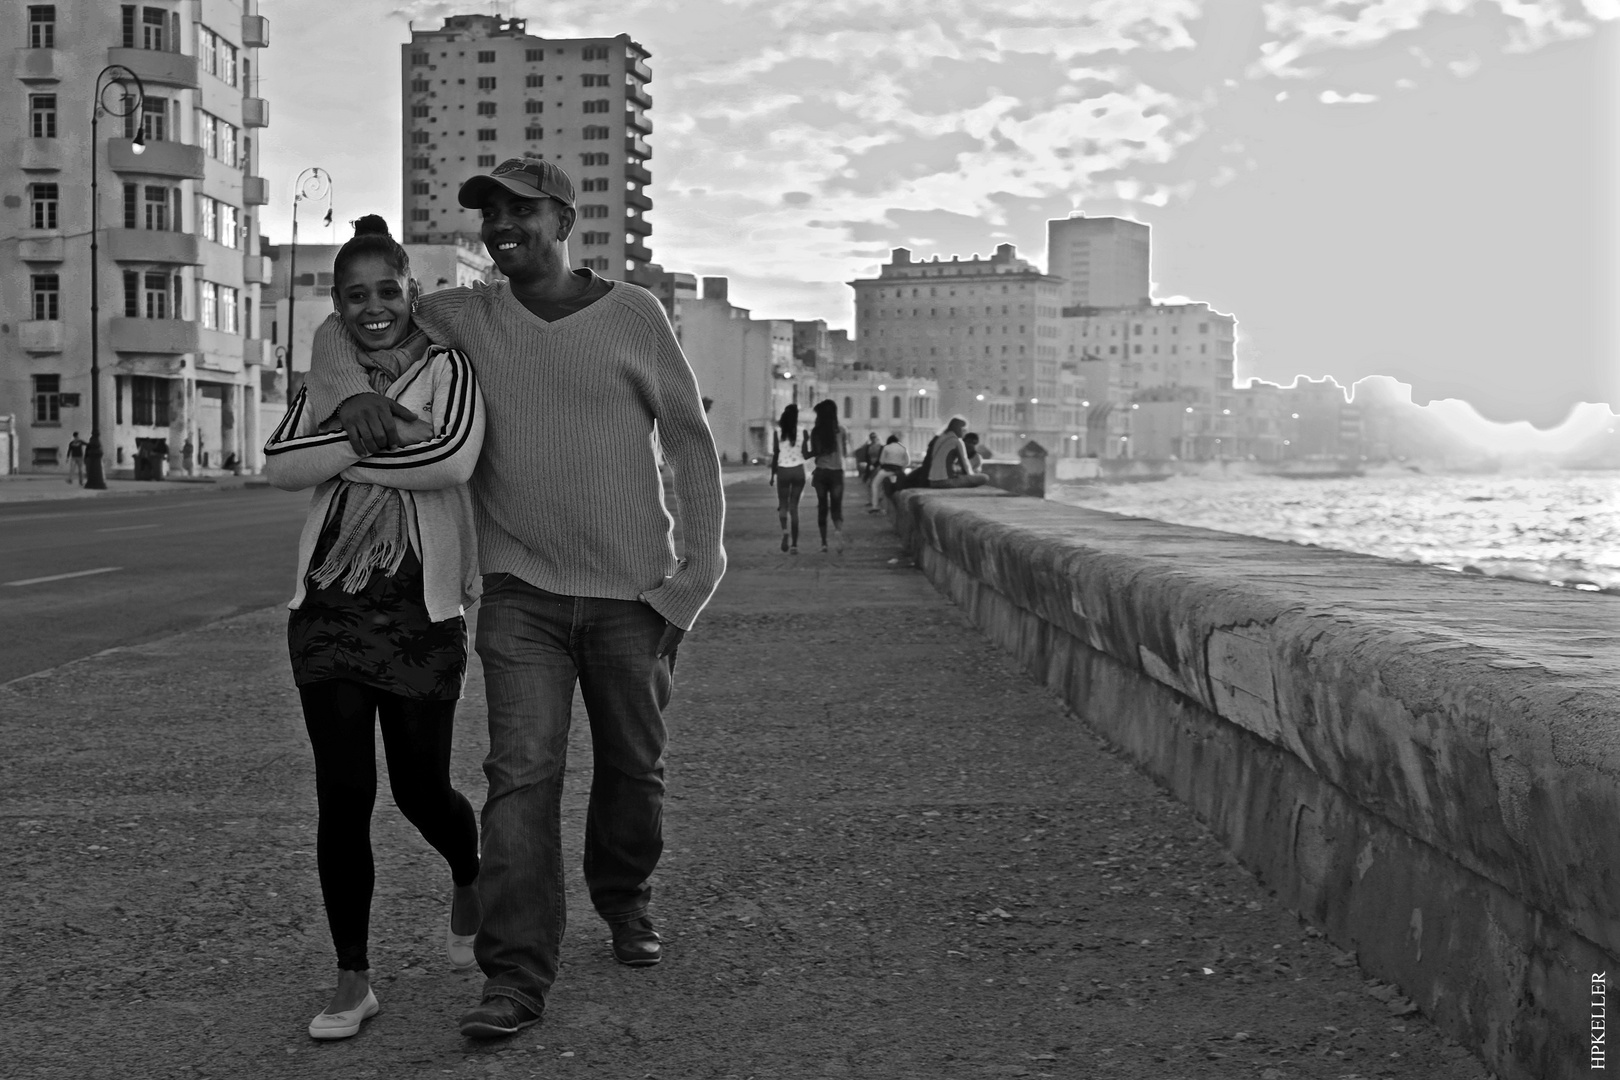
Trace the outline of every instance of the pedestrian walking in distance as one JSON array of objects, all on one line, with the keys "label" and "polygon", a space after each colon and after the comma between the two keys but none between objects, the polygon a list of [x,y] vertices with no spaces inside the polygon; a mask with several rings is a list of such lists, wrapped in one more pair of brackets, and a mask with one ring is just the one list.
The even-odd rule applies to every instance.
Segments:
[{"label": "pedestrian walking in distance", "polygon": [[461,969],[473,965],[472,940],[480,921],[477,821],[469,801],[451,786],[449,772],[456,704],[462,692],[468,654],[464,611],[479,595],[472,503],[467,484],[481,452],[485,426],[483,400],[465,355],[431,345],[411,319],[417,291],[405,253],[380,217],[366,216],[334,259],[333,325],[352,342],[363,376],[400,420],[397,449],[361,452],[302,389],[265,447],[267,476],[280,489],[315,488],[299,547],[298,574],[288,632],[292,665],[314,754],[318,808],[317,867],[339,970],[338,989],[308,1030],[317,1040],[351,1037],[380,1006],[369,984],[368,930],[374,871],[369,832],[377,782],[373,726],[380,719],[393,800],[449,865],[453,887],[446,941],[449,963]]},{"label": "pedestrian walking in distance", "polygon": [[783,410],[774,433],[769,483],[776,486],[778,494],[778,517],[782,532],[781,551],[797,555],[799,531],[799,503],[806,483],[805,464],[805,451],[798,428],[798,406],[790,402]]},{"label": "pedestrian walking in distance", "polygon": [[[490,742],[479,891],[484,913],[474,950],[485,979],[478,1004],[460,1017],[460,1032],[475,1039],[504,1037],[539,1021],[557,974],[565,921],[561,834],[561,801],[573,694],[579,685],[591,728],[594,769],[585,826],[584,875],[592,906],[610,928],[612,954],[624,965],[658,964],[663,946],[649,914],[654,873],[662,852],[665,726],[678,645],[708,601],[724,571],[722,487],[717,453],[695,379],[659,301],[647,289],[570,268],[566,241],[576,222],[574,185],[562,168],[541,159],[512,159],[461,184],[459,204],[480,211],[482,240],[505,281],[422,296],[416,320],[436,342],[468,351],[486,394],[489,438],[471,483],[483,588],[476,644],[485,676]],[[370,453],[385,448],[395,438],[390,403],[371,392],[352,343],[328,321],[316,334],[309,381],[316,415],[338,411],[347,435]],[[659,452],[673,475],[685,550],[678,560],[659,469]]]},{"label": "pedestrian walking in distance", "polygon": [[77,482],[81,487],[85,482],[85,453],[87,445],[80,437],[76,430],[67,448],[68,466],[69,470],[66,482],[70,484]]},{"label": "pedestrian walking in distance", "polygon": [[814,460],[812,484],[817,496],[817,520],[822,552],[828,552],[828,530],[830,519],[834,548],[839,554],[844,551],[843,526],[843,499],[845,475],[845,458],[848,453],[847,432],[838,424],[838,406],[829,398],[814,405],[815,421],[809,435],[810,453]]}]

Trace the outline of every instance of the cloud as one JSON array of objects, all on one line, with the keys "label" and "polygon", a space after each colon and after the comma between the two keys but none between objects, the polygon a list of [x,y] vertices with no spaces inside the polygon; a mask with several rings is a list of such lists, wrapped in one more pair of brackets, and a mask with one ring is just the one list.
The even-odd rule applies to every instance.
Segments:
[{"label": "cloud", "polygon": [[1380,98],[1376,95],[1359,92],[1344,94],[1331,90],[1324,90],[1318,96],[1318,100],[1325,104],[1360,104],[1376,102]]}]

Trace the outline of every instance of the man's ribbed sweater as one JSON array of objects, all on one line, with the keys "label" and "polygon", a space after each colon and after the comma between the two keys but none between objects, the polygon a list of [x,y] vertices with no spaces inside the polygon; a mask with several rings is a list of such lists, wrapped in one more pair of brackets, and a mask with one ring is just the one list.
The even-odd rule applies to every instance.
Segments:
[{"label": "man's ribbed sweater", "polygon": [[[539,588],[568,595],[644,600],[674,625],[689,630],[724,572],[723,528],[724,502],[716,449],[694,377],[657,299],[640,287],[616,281],[601,300],[551,323],[537,317],[512,296],[507,284],[445,290],[421,296],[415,319],[434,341],[465,351],[478,375],[488,414],[483,452],[471,483],[482,572],[508,572]],[[309,406],[315,417],[329,416],[346,398],[372,390],[349,339],[335,315],[317,330],[308,380]],[[672,472],[681,514],[684,557],[677,563],[670,515],[665,507],[656,451],[660,450]]]}]

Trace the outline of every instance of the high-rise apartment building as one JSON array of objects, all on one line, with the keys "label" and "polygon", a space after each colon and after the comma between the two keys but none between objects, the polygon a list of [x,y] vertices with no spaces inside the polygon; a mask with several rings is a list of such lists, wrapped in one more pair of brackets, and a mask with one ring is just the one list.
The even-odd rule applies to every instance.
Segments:
[{"label": "high-rise apartment building", "polygon": [[1150,227],[1143,223],[1115,217],[1075,217],[1048,220],[1047,272],[1065,280],[1063,307],[1118,307],[1144,305],[1150,303]]},{"label": "high-rise apartment building", "polygon": [[[269,273],[258,248],[257,209],[268,201],[253,134],[268,123],[267,103],[257,95],[258,49],[268,46],[268,28],[255,0],[153,0],[140,4],[74,2],[9,5],[0,18],[0,51],[14,57],[11,76],[0,82],[0,109],[14,119],[5,143],[5,242],[0,247],[0,299],[10,331],[0,335],[0,414],[16,413],[21,469],[62,468],[71,435],[91,433],[91,265],[95,258],[101,445],[108,474],[162,458],[178,469],[189,459],[198,465],[258,467],[261,373],[271,358],[259,333],[258,289]],[[129,79],[105,89],[99,100],[113,111],[94,112],[108,65],[120,65],[139,78],[144,98]],[[99,191],[99,213],[92,232],[91,163]]]},{"label": "high-rise apartment building", "polygon": [[1064,283],[1018,257],[1012,244],[1001,244],[990,258],[913,261],[909,249],[894,248],[891,262],[880,267],[879,277],[849,282],[856,292],[857,362],[869,369],[938,380],[941,416],[960,412],[974,421],[990,397],[1006,396],[1016,404],[1017,424],[1029,438],[1054,446],[1061,433],[1062,419],[1059,396],[1059,340]]},{"label": "high-rise apartment building", "polygon": [[488,15],[449,16],[439,30],[415,30],[402,52],[404,234],[411,243],[441,243],[478,236],[479,212],[460,208],[456,194],[465,178],[513,157],[543,157],[562,166],[576,184],[577,222],[568,242],[571,262],[609,276],[648,285],[650,199],[644,191],[652,179],[646,164],[653,153],[644,138],[651,133],[648,51],[625,35],[609,38],[544,38],[526,33],[526,20]]}]

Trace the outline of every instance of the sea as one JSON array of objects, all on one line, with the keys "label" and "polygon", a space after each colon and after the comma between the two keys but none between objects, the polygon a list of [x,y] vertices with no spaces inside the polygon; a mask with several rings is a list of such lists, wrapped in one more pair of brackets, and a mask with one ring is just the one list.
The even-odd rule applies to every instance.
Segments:
[{"label": "sea", "polygon": [[1459,572],[1539,582],[1571,589],[1620,594],[1620,471],[1552,471],[1535,474],[1437,474],[1397,470],[1346,478],[1222,477],[1181,476],[1137,483],[1063,483],[1050,486],[1047,497],[1073,505],[1193,526],[1420,563]]}]

